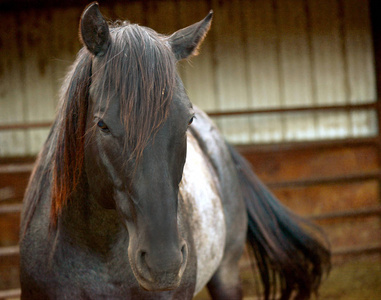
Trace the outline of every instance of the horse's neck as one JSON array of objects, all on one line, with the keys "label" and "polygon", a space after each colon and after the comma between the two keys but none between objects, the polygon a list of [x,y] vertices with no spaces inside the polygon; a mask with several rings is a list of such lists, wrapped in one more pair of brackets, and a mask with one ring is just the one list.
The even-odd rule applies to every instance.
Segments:
[{"label": "horse's neck", "polygon": [[107,253],[113,244],[124,230],[119,222],[117,212],[111,209],[105,209],[87,193],[76,193],[76,194],[63,212],[60,226],[62,232],[71,243],[79,244],[101,253]]}]

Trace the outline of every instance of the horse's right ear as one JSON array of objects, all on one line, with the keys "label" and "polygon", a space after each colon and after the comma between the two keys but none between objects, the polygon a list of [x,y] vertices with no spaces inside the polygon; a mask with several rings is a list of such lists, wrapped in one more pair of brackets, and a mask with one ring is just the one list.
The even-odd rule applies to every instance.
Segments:
[{"label": "horse's right ear", "polygon": [[80,37],[83,43],[92,54],[101,56],[105,53],[109,45],[110,37],[108,24],[104,19],[101,13],[97,2],[93,2],[87,6],[82,14],[80,24]]}]

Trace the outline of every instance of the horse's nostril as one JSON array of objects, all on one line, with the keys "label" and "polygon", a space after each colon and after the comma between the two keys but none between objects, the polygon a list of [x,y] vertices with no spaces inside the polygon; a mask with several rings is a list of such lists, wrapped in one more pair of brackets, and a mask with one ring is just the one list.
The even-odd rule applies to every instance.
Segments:
[{"label": "horse's nostril", "polygon": [[187,246],[185,242],[184,243],[182,247],[181,246],[182,260],[182,264],[184,264],[186,262],[187,258]]},{"label": "horse's nostril", "polygon": [[139,251],[138,255],[137,256],[137,265],[139,270],[147,279],[151,277],[150,274],[150,269],[148,264],[147,263],[147,252],[145,251]]},{"label": "horse's nostril", "polygon": [[181,278],[185,269],[187,264],[188,252],[187,244],[184,242],[181,248],[182,260],[180,266],[179,272],[178,274]]},{"label": "horse's nostril", "polygon": [[138,259],[140,264],[145,265],[146,265],[146,251],[140,251],[138,254]]},{"label": "horse's nostril", "polygon": [[176,251],[171,252],[170,254],[161,252],[160,251],[151,253],[143,250],[139,250],[136,257],[136,264],[137,270],[141,276],[150,281],[154,281],[155,278],[159,277],[168,276],[181,277],[187,264],[188,252],[187,244],[184,241],[179,249]]}]

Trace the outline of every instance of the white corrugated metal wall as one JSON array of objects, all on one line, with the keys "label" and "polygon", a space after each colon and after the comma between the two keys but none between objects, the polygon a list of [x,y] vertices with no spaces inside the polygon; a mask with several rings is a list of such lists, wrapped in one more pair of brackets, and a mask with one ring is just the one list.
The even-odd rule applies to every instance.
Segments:
[{"label": "white corrugated metal wall", "polygon": [[[211,7],[215,12],[214,23],[199,56],[178,66],[192,102],[208,111],[220,111],[337,105],[376,102],[373,49],[371,34],[368,2],[361,0],[282,0],[184,1],[166,0],[162,1],[136,1],[111,5],[101,4],[102,13],[112,19],[118,18],[130,20],[153,28],[162,33],[171,33],[175,30],[195,22],[204,17]],[[79,48],[77,25],[82,10],[78,8],[66,8],[10,13],[1,13],[0,34],[1,45],[0,68],[0,125],[53,121],[60,82]],[[373,136],[377,134],[376,112],[369,110],[351,112],[345,111],[323,112],[299,112],[219,117],[216,121],[227,138],[234,143],[255,143]],[[36,154],[48,133],[48,128],[36,129],[0,130],[0,156],[7,156]]]}]

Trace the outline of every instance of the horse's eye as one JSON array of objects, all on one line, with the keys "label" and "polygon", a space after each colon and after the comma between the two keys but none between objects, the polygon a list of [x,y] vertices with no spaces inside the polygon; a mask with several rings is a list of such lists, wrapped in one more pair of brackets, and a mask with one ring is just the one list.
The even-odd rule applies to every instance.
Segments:
[{"label": "horse's eye", "polygon": [[194,117],[192,117],[189,121],[188,126],[189,126],[193,123]]},{"label": "horse's eye", "polygon": [[105,132],[109,132],[109,130],[107,126],[103,120],[99,120],[97,124],[97,125],[101,130]]}]

